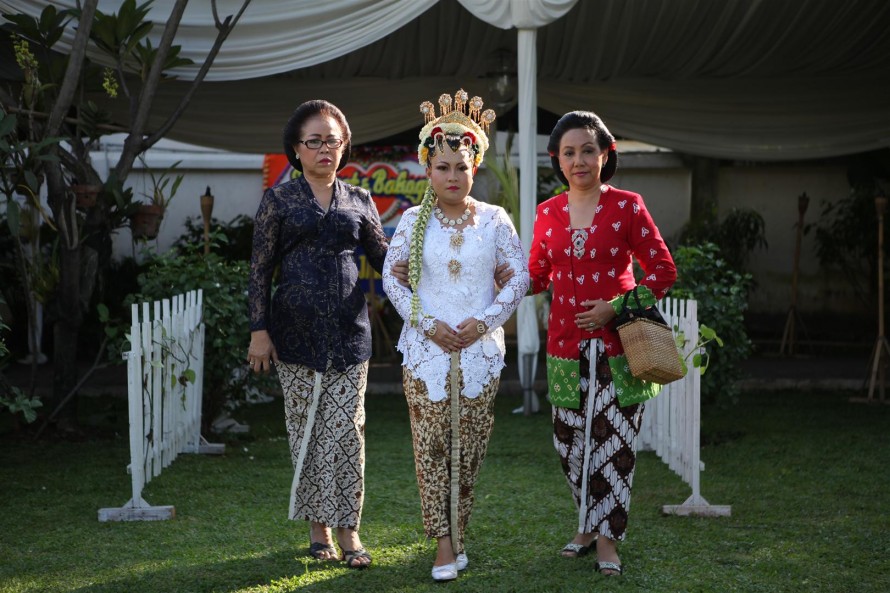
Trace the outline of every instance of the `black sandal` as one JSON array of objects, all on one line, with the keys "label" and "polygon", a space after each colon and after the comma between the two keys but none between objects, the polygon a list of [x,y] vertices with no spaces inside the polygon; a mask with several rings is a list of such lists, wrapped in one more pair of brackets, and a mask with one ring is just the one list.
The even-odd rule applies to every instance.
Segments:
[{"label": "black sandal", "polygon": [[333,545],[319,542],[311,542],[310,544],[309,551],[310,555],[317,560],[336,560],[337,556],[336,551]]},{"label": "black sandal", "polygon": [[[561,556],[568,558],[578,558],[587,555],[595,544],[598,538],[598,534],[594,534],[593,538],[587,546],[578,543],[570,542],[563,547],[561,551]],[[566,555],[567,551],[570,555]]]},{"label": "black sandal", "polygon": [[[366,568],[371,565],[372,560],[371,556],[364,548],[360,548],[354,551],[348,550],[343,550],[343,560],[349,568],[361,570]],[[353,564],[354,560],[367,559],[368,563]]]},{"label": "black sandal", "polygon": [[[597,562],[595,565],[595,569],[603,575],[608,577],[615,576],[619,576],[623,574],[622,565],[618,563],[612,562]],[[609,573],[602,572],[605,570],[610,570],[615,572]]]},{"label": "black sandal", "polygon": [[[583,557],[589,553],[591,546],[585,546],[581,544],[573,543],[568,543],[562,548],[561,553],[562,557],[573,558]],[[567,552],[572,555],[566,555]]]}]

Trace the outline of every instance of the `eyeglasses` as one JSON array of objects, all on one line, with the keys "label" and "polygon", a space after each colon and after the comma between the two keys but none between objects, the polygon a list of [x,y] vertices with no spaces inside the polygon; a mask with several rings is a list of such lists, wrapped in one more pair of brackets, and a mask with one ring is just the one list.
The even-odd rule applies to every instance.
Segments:
[{"label": "eyeglasses", "polygon": [[324,144],[330,149],[336,149],[341,147],[344,142],[342,138],[330,138],[325,140],[317,139],[300,140],[296,143],[301,143],[310,149],[319,149]]}]

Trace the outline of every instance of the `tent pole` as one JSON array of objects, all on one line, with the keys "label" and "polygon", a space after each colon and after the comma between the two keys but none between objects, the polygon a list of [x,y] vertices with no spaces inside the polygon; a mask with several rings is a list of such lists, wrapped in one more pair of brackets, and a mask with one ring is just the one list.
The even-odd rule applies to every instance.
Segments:
[{"label": "tent pole", "polygon": [[[520,189],[519,235],[523,246],[527,251],[531,245],[536,204],[537,178],[537,123],[536,119],[537,107],[536,28],[519,28],[517,57],[518,69],[518,122]],[[533,391],[535,365],[532,365],[526,377],[529,385],[523,385],[523,405],[525,416],[535,412],[539,407],[537,396]],[[526,359],[525,354],[532,354],[536,356],[539,349],[538,335],[535,330],[531,335],[522,333],[523,341],[529,340],[535,343],[518,343],[519,364],[523,364]],[[517,327],[538,327],[534,307],[519,307],[517,314]],[[529,315],[533,319],[526,319]]]}]

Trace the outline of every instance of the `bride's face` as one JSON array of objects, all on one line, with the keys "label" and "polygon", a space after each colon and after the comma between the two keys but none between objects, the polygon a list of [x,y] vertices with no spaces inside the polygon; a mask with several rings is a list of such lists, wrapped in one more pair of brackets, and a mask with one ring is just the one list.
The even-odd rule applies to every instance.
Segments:
[{"label": "bride's face", "polygon": [[430,164],[427,171],[432,186],[437,195],[440,202],[446,205],[462,205],[469,194],[473,184],[473,159],[471,151],[465,148],[454,151],[446,144],[442,150],[437,150],[430,159]]}]

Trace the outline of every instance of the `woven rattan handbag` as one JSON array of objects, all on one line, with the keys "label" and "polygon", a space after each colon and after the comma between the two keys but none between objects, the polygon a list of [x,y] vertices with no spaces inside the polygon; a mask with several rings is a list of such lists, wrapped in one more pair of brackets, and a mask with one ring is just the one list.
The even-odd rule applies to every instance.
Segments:
[{"label": "woven rattan handbag", "polygon": [[[631,374],[636,378],[664,385],[684,377],[685,371],[671,328],[667,324],[656,306],[645,308],[641,304],[635,288],[625,294],[621,312],[616,319],[617,330],[628,362]],[[636,308],[628,307],[628,299],[632,293],[636,303]]]}]

